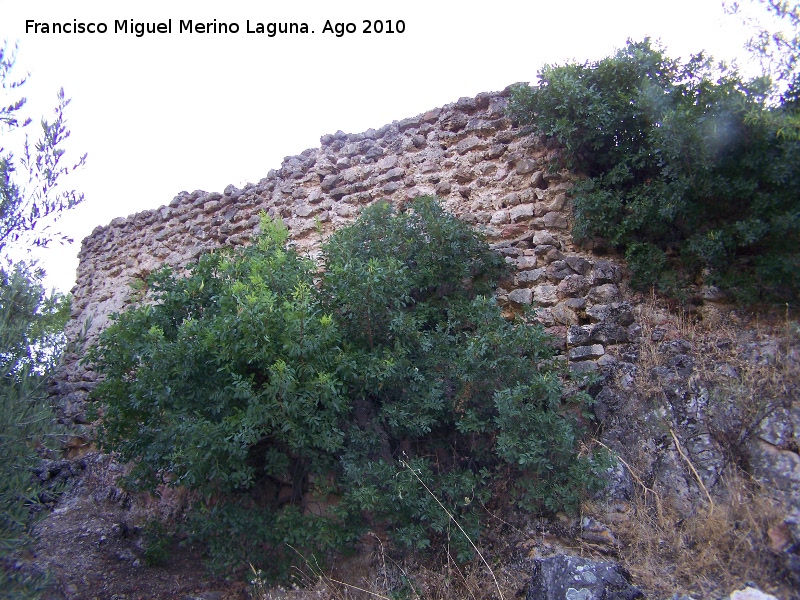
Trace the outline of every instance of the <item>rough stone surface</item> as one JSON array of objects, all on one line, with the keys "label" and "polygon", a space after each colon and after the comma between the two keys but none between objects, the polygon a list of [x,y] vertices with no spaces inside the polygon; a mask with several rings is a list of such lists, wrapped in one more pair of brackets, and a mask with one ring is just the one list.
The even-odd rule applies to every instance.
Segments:
[{"label": "rough stone surface", "polygon": [[747,587],[741,590],[735,591],[730,595],[730,600],[779,600],[774,596],[763,592],[754,587]]},{"label": "rough stone surface", "polygon": [[628,573],[614,562],[597,562],[583,558],[564,555],[560,555],[549,558],[535,560],[531,582],[525,600],[633,600],[644,597],[643,593],[637,588],[631,585]]},{"label": "rough stone surface", "polygon": [[558,301],[558,288],[553,285],[543,285],[536,288],[534,292],[534,300],[539,304],[545,306],[555,305]]},{"label": "rough stone surface", "polygon": [[521,305],[527,305],[531,304],[533,293],[532,289],[525,288],[520,289],[516,289],[511,291],[508,296],[508,300],[513,303]]}]

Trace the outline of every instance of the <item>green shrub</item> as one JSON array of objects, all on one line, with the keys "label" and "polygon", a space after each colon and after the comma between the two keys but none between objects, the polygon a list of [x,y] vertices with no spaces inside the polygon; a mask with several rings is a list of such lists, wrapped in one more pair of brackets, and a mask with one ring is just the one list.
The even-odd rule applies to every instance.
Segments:
[{"label": "green shrub", "polygon": [[0,587],[16,598],[35,596],[44,583],[45,578],[35,573],[18,571],[13,565],[19,552],[31,542],[31,528],[35,515],[42,514],[41,489],[32,471],[42,461],[39,451],[48,446],[54,446],[60,431],[48,401],[45,382],[57,363],[60,349],[64,341],[62,330],[69,313],[69,299],[57,294],[46,294],[41,282],[41,273],[19,263],[8,271],[0,269],[0,454],[3,458],[0,462],[0,575],[4,582]]},{"label": "green shrub", "polygon": [[[504,319],[490,293],[505,264],[474,231],[447,213],[431,198],[421,198],[401,213],[382,202],[365,209],[357,222],[334,233],[323,248],[324,271],[286,246],[287,234],[281,223],[263,219],[261,236],[249,248],[206,254],[181,277],[166,269],[150,277],[148,303],[116,317],[89,356],[104,377],[94,392],[103,413],[102,442],[134,465],[128,484],[144,489],[160,484],[189,486],[204,498],[188,517],[188,533],[207,543],[212,564],[220,568],[251,563],[275,576],[282,576],[295,551],[318,556],[348,546],[369,527],[387,527],[399,547],[424,549],[450,533],[450,518],[419,483],[418,475],[473,536],[479,536],[482,504],[491,501],[495,484],[516,489],[520,505],[531,512],[573,509],[598,482],[596,457],[577,455],[581,432],[575,414],[586,399],[581,395],[566,399],[551,359],[553,351],[541,327]],[[462,559],[471,553],[468,542],[452,535],[452,546]]]},{"label": "green shrub", "polygon": [[511,113],[519,121],[561,141],[570,165],[588,177],[573,189],[577,239],[599,235],[627,252],[636,284],[676,291],[705,272],[707,283],[721,284],[733,293],[769,301],[795,299],[800,291],[800,200],[800,139],[780,133],[797,117],[797,106],[789,101],[775,107],[767,103],[769,88],[764,79],[744,82],[735,71],[714,65],[700,54],[684,64],[670,59],[647,42],[630,43],[615,55],[594,63],[547,66],[541,71],[539,88],[517,87],[511,99]]}]

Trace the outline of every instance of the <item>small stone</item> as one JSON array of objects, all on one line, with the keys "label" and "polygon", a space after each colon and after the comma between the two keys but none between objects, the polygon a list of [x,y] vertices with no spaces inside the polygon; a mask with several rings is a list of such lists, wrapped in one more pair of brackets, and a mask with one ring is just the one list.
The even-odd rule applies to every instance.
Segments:
[{"label": "small stone", "polygon": [[591,341],[603,344],[618,344],[627,342],[628,338],[626,330],[621,326],[617,324],[604,322],[592,326],[591,331]]},{"label": "small stone", "polygon": [[528,230],[526,224],[513,224],[503,228],[501,233],[502,237],[507,238],[515,238],[523,234]]},{"label": "small stone", "polygon": [[548,228],[559,229],[566,229],[568,226],[568,222],[565,215],[559,212],[552,211],[547,213],[546,213],[542,219],[544,226]]},{"label": "small stone", "polygon": [[597,562],[586,558],[560,555],[535,560],[526,600],[635,600],[644,596],[642,592],[630,584],[630,575],[614,562]]},{"label": "small stone", "polygon": [[576,325],[579,323],[579,319],[576,313],[568,307],[563,302],[558,304],[551,309],[551,313],[555,322],[565,325]]},{"label": "small stone", "polygon": [[336,174],[332,174],[326,176],[323,180],[320,185],[321,189],[326,192],[330,192],[335,187],[339,180],[339,176]]},{"label": "small stone", "polygon": [[634,322],[633,311],[630,305],[626,302],[621,303],[603,304],[597,304],[586,310],[587,315],[594,321],[600,321],[619,324],[623,326],[631,325]]},{"label": "small stone", "polygon": [[597,372],[599,369],[598,365],[594,361],[589,360],[585,361],[571,362],[569,365],[569,371],[577,375],[584,375],[590,373]]},{"label": "small stone", "polygon": [[591,271],[592,267],[591,263],[585,259],[579,256],[572,255],[564,258],[564,260],[571,269],[577,273],[581,275],[587,275]]},{"label": "small stone", "polygon": [[605,525],[589,516],[582,518],[581,525],[581,538],[587,541],[612,546],[617,546],[617,542],[611,530]]},{"label": "small stone", "polygon": [[395,155],[390,155],[378,161],[377,165],[378,171],[385,172],[392,169],[396,167],[398,162],[398,157]]},{"label": "small stone", "polygon": [[782,552],[788,548],[795,542],[789,526],[785,521],[782,521],[777,524],[769,528],[767,532],[769,540],[770,549],[774,552],[778,553]]},{"label": "small stone", "polygon": [[528,270],[522,271],[517,273],[515,279],[519,283],[533,283],[538,281],[545,277],[545,268],[540,268],[538,269]]},{"label": "small stone", "polygon": [[566,193],[561,193],[556,195],[556,196],[550,204],[548,204],[548,210],[553,211],[561,211],[566,203]]},{"label": "small stone", "polygon": [[420,118],[422,122],[430,123],[436,121],[439,117],[442,111],[442,108],[436,108],[422,114]]},{"label": "small stone", "polygon": [[489,223],[497,225],[507,223],[509,222],[509,215],[508,211],[496,211],[492,216]]},{"label": "small stone", "polygon": [[535,301],[540,305],[547,306],[555,305],[558,301],[557,287],[552,285],[543,285],[536,288],[533,295]]},{"label": "small stone", "polygon": [[542,245],[547,245],[555,247],[557,244],[557,242],[553,235],[548,232],[544,230],[539,230],[535,232],[533,237],[532,242],[535,246]]},{"label": "small stone", "polygon": [[444,180],[435,185],[435,191],[438,196],[446,196],[450,194],[451,190],[451,184],[448,180]]},{"label": "small stone", "polygon": [[510,214],[511,221],[515,222],[529,219],[533,217],[533,205],[529,204],[521,204],[511,209]]},{"label": "small stone", "polygon": [[306,217],[310,216],[321,209],[318,207],[307,205],[301,205],[296,208],[295,212],[298,217]]},{"label": "small stone", "polygon": [[607,304],[616,301],[619,297],[619,288],[614,284],[608,283],[610,284],[604,284],[593,288],[589,293],[589,300],[599,303]]},{"label": "small stone", "polygon": [[589,279],[581,275],[571,274],[565,277],[558,286],[559,294],[565,297],[583,296],[590,288],[590,284]]},{"label": "small stone", "polygon": [[547,273],[549,278],[557,280],[563,280],[569,275],[573,274],[572,270],[567,265],[562,259],[551,262],[547,269]]},{"label": "small stone", "polygon": [[519,175],[523,175],[534,172],[537,166],[534,160],[527,159],[523,159],[518,162],[516,166],[516,173]]},{"label": "small stone", "polygon": [[391,181],[398,180],[403,178],[405,173],[403,169],[399,167],[394,167],[396,168],[391,169],[384,174],[381,178],[384,181]]},{"label": "small stone", "polygon": [[532,300],[533,293],[531,289],[527,288],[523,288],[519,289],[516,289],[509,292],[508,297],[509,302],[519,305],[527,305],[531,304]]},{"label": "small stone", "polygon": [[626,331],[628,340],[633,342],[637,340],[642,334],[642,327],[637,323],[633,323],[627,327]]},{"label": "small stone", "polygon": [[552,327],[556,325],[555,321],[549,308],[540,307],[535,309],[534,313],[537,321],[541,324],[546,327]]},{"label": "small stone", "polygon": [[394,181],[386,184],[380,189],[387,194],[391,194],[398,190],[401,186],[401,182]]},{"label": "small stone", "polygon": [[567,298],[564,303],[570,308],[577,311],[583,311],[586,307],[586,302],[585,298]]},{"label": "small stone", "polygon": [[605,354],[597,360],[598,366],[602,368],[612,367],[618,363],[618,359],[616,357],[609,354]]},{"label": "small stone", "polygon": [[499,158],[501,156],[505,153],[508,147],[506,144],[494,144],[489,149],[486,154],[486,158],[493,159]]},{"label": "small stone", "polygon": [[594,281],[596,284],[611,283],[618,283],[621,279],[621,268],[617,265],[607,260],[599,260],[594,267]]},{"label": "small stone", "polygon": [[463,154],[476,148],[482,145],[483,141],[479,138],[475,136],[471,136],[460,141],[456,146],[456,150],[459,154]]},{"label": "small stone", "polygon": [[730,596],[730,600],[779,600],[774,596],[763,592],[754,587],[747,587],[742,590],[734,591]]},{"label": "small stone", "polygon": [[589,326],[571,326],[568,330],[567,337],[567,341],[570,346],[574,346],[587,344],[590,340],[590,330]]},{"label": "small stone", "polygon": [[453,173],[453,177],[456,182],[462,184],[467,184],[475,178],[475,175],[470,169],[461,167]]},{"label": "small stone", "polygon": [[546,264],[550,264],[556,261],[562,260],[564,257],[562,253],[555,247],[551,247],[544,256],[544,260]]},{"label": "small stone", "polygon": [[498,246],[493,248],[497,253],[503,256],[508,257],[517,257],[522,255],[522,251],[515,247],[508,245],[504,245],[502,246]]},{"label": "small stone", "polygon": [[599,344],[595,344],[590,346],[580,346],[571,349],[569,353],[569,360],[576,361],[599,358],[605,354],[603,346]]}]

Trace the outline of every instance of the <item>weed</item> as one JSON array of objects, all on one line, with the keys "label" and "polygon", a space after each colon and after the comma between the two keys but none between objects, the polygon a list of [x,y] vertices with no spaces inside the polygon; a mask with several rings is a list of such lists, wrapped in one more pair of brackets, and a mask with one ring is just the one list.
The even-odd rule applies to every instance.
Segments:
[{"label": "weed", "polygon": [[[789,411],[797,394],[800,375],[798,324],[785,315],[717,311],[712,321],[684,312],[674,315],[653,298],[640,306],[639,320],[643,332],[633,389],[638,396],[636,409],[654,414],[652,435],[673,446],[690,479],[697,483],[702,501],[688,507],[676,502],[674,491],[647,473],[652,456],[644,449],[639,456],[626,456],[623,464],[630,471],[636,490],[627,511],[614,516],[621,560],[640,586],[662,597],[679,592],[705,597],[720,590],[738,589],[750,581],[781,596],[782,575],[779,556],[771,550],[767,531],[786,515],[779,501],[753,477],[750,462],[752,444],[761,436],[770,435],[766,426]],[[686,433],[674,416],[675,397],[701,399],[692,408],[692,430],[695,435],[707,435],[722,460],[715,478],[701,475],[683,437]],[[672,356],[664,350],[670,346],[678,347],[692,360],[689,368],[679,375]],[[783,441],[790,446],[794,437]]]},{"label": "weed", "polygon": [[[258,600],[273,600],[293,598],[319,598],[327,600],[406,600],[464,598],[475,600],[486,598],[503,599],[513,594],[508,585],[503,586],[494,569],[487,560],[486,554],[460,525],[453,514],[434,493],[409,463],[403,463],[404,467],[429,494],[454,526],[448,533],[441,546],[429,555],[436,560],[427,560],[423,563],[407,553],[402,560],[394,557],[382,537],[371,531],[362,538],[360,551],[349,560],[345,559],[326,571],[313,555],[308,556],[293,548],[302,563],[294,568],[292,589],[270,588],[265,574],[250,564],[250,569],[253,576],[250,582],[251,596]],[[478,558],[465,562],[458,561],[451,552],[451,535],[463,536],[473,548]],[[503,525],[509,525],[507,521],[498,518]]]},{"label": "weed", "polygon": [[173,537],[159,521],[152,521],[144,528],[144,534],[145,548],[143,554],[143,558],[148,566],[163,566],[168,563],[170,556],[170,549],[173,541]]},{"label": "weed", "polygon": [[740,478],[727,480],[724,487],[724,497],[714,505],[714,509],[700,510],[687,518],[672,505],[663,490],[641,488],[635,495],[631,509],[616,529],[621,543],[620,558],[638,585],[663,597],[677,593],[687,593],[706,598],[721,589],[738,589],[748,582],[756,582],[762,590],[775,590],[775,582],[780,580],[780,569],[775,555],[768,550],[767,530],[782,516],[778,505],[767,497],[756,484]]}]

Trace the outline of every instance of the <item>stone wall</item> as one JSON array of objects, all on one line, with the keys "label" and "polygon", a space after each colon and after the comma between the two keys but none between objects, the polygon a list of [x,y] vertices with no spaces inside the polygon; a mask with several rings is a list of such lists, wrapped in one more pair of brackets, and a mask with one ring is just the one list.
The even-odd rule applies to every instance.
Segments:
[{"label": "stone wall", "polygon": [[551,172],[549,167],[558,149],[545,139],[517,130],[506,114],[508,92],[486,93],[358,134],[335,133],[321,136],[321,146],[284,159],[280,169],[270,171],[264,179],[241,190],[229,185],[223,192],[181,192],[166,206],[113,220],[108,226],[96,228],[82,243],[71,320],[66,331],[74,346],[53,386],[68,419],[84,422],[83,403],[96,375],[78,362],[84,343],[91,343],[108,324],[111,313],[122,310],[136,292],[130,285],[164,264],[180,267],[209,249],[247,243],[258,227],[261,210],[284,220],[296,245],[314,255],[327,232],[353,220],[364,206],[383,198],[400,205],[419,195],[437,195],[449,211],[480,229],[516,269],[514,279],[502,283],[497,296],[510,309],[534,303],[536,317],[561,340],[575,369],[593,369],[613,359],[605,355],[609,346],[627,341],[633,318],[629,305],[619,304],[622,269],[618,264],[583,253],[571,242],[568,192],[574,178],[568,172]]}]

